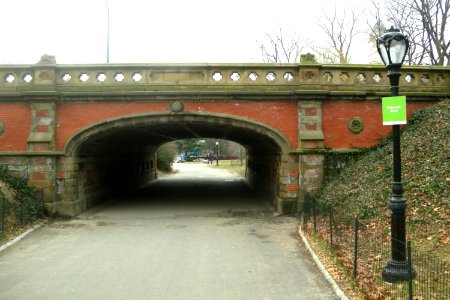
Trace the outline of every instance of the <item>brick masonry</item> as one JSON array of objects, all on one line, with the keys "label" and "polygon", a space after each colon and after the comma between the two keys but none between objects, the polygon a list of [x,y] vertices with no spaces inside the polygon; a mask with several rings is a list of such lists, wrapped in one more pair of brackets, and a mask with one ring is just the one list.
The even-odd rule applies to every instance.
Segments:
[{"label": "brick masonry", "polygon": [[298,144],[300,149],[322,149],[324,136],[322,130],[322,101],[298,101]]},{"label": "brick masonry", "polygon": [[55,130],[56,122],[55,103],[31,103],[31,126],[28,137],[27,136],[28,149],[32,151],[50,151],[55,150],[55,138],[56,134]]},{"label": "brick masonry", "polygon": [[[275,199],[274,203],[280,212],[295,212],[307,194],[312,196],[322,183],[324,174],[324,151],[328,149],[345,150],[362,147],[371,147],[390,132],[390,126],[381,126],[381,110],[379,101],[359,100],[319,100],[282,98],[275,101],[261,99],[255,100],[219,100],[207,101],[183,100],[184,112],[190,113],[211,114],[211,119],[216,114],[232,116],[251,122],[262,124],[280,133],[288,143],[288,148],[283,148],[278,156],[255,157],[248,173],[253,179],[258,178],[260,186]],[[63,152],[68,141],[77,133],[93,125],[115,118],[156,113],[171,114],[170,101],[164,99],[132,101],[61,101],[29,98],[21,104],[16,101],[0,101],[0,119],[4,128],[0,135],[0,164],[5,165],[15,174],[28,178],[30,185],[40,190],[47,208],[50,212],[66,214],[77,214],[90,205],[94,205],[109,195],[110,191],[100,188],[108,176],[100,162],[94,159],[87,164],[80,164],[76,157],[68,156]],[[359,118],[365,124],[362,132],[355,134],[349,130],[348,123],[351,118]],[[429,105],[428,101],[415,101],[408,104],[408,116],[415,109]],[[153,163],[152,168],[139,175],[143,181],[156,178]],[[147,157],[140,157],[139,166],[148,166],[153,159],[154,152],[149,152]],[[121,170],[107,169],[113,173]],[[135,163],[127,160],[124,164]]]},{"label": "brick masonry", "polygon": [[[357,147],[367,147],[375,144],[390,132],[390,126],[381,126],[381,110],[379,102],[324,101],[299,101],[298,104],[291,101],[281,102],[232,102],[226,101],[215,103],[193,102],[186,103],[186,111],[220,113],[239,116],[266,124],[278,130],[285,135],[290,142],[292,149],[311,149],[318,148],[345,149]],[[142,113],[161,112],[169,112],[169,103],[153,102],[125,103],[111,102],[98,102],[94,103],[78,102],[80,103],[40,104],[24,104],[0,103],[0,118],[4,123],[5,131],[0,136],[0,151],[24,151],[28,149],[41,151],[50,150],[54,147],[58,151],[62,151],[69,138],[78,131],[97,122],[103,121],[110,118]],[[364,124],[364,130],[359,134],[352,134],[347,127],[348,120],[353,117],[363,118]],[[408,116],[415,109],[429,105],[429,101],[408,103]],[[47,134],[40,140],[33,140],[30,136],[37,136],[42,133]]]},{"label": "brick masonry", "polygon": [[[324,138],[324,147],[330,149],[346,149],[366,147],[370,147],[376,144],[391,132],[391,126],[382,126],[382,114],[380,101],[358,101],[358,102],[347,100],[349,101],[324,101],[323,106],[323,119],[322,123]],[[364,129],[361,133],[355,134],[348,129],[348,121],[355,117],[363,119],[364,125]],[[428,106],[430,103],[425,101],[421,102],[409,102],[407,106],[407,114],[409,119],[411,114],[414,110]]]},{"label": "brick masonry", "polygon": [[[38,64],[23,66],[0,65],[0,163],[16,175],[28,178],[31,185],[41,190],[48,211],[66,214],[74,214],[108,197],[115,184],[140,184],[156,178],[155,149],[127,150],[125,155],[107,157],[107,151],[99,151],[100,155],[89,154],[89,148],[96,148],[101,139],[87,146],[83,155],[77,156],[78,146],[91,137],[99,137],[99,126],[108,131],[115,128],[99,125],[115,118],[114,126],[131,125],[142,120],[131,116],[159,114],[167,117],[151,118],[153,124],[169,124],[173,115],[186,113],[185,124],[192,120],[217,124],[226,123],[235,129],[242,129],[242,140],[254,134],[258,136],[252,142],[247,172],[248,178],[272,198],[279,212],[295,212],[300,202],[319,188],[324,174],[324,154],[336,149],[340,152],[373,145],[390,132],[390,126],[381,126],[380,98],[390,91],[385,69],[383,65],[320,65],[306,54],[299,64],[274,65],[265,64],[143,65],[58,65],[53,57],[44,56]],[[403,71],[415,80],[406,81],[403,75],[401,79],[402,91],[408,94],[408,113],[449,95],[450,69],[441,67],[405,67]],[[353,117],[363,124],[363,131],[353,134],[347,126]],[[124,80],[117,80],[116,74],[121,74]],[[105,143],[106,148],[115,143]],[[30,80],[24,80],[25,73]]]},{"label": "brick masonry", "polygon": [[[241,117],[266,124],[278,130],[285,135],[292,145],[294,149],[297,147],[297,104],[291,101],[277,102],[222,101],[204,102],[191,102],[185,101],[185,112],[204,112],[224,114]],[[170,113],[168,102],[145,102],[133,103],[107,102],[88,103],[82,102],[59,105],[57,109],[58,120],[57,139],[57,149],[62,150],[68,139],[79,130],[94,123],[103,121],[111,118],[142,113],[163,112]],[[293,120],[293,122],[286,122],[286,120]]]},{"label": "brick masonry", "polygon": [[41,191],[43,198],[44,202],[46,206],[54,202],[55,198],[56,189],[55,178],[56,170],[55,157],[41,156],[35,156],[29,158],[28,167],[28,175],[29,185]]},{"label": "brick masonry", "polygon": [[27,140],[30,130],[32,118],[31,111],[31,107],[29,103],[19,103],[12,102],[8,103],[0,103],[0,119],[4,124],[4,132],[0,134],[0,151],[27,151]]}]

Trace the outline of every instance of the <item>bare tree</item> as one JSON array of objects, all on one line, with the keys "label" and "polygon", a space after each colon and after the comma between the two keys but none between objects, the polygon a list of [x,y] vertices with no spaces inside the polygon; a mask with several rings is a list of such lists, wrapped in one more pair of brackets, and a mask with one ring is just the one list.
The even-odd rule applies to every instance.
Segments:
[{"label": "bare tree", "polygon": [[324,8],[323,10],[322,8],[324,20],[319,20],[319,25],[327,36],[328,40],[329,48],[320,48],[315,52],[318,52],[319,56],[328,60],[333,60],[330,62],[345,64],[350,63],[350,51],[354,37],[358,34],[356,27],[358,19],[358,15],[352,10],[349,17],[345,10],[342,15],[339,15],[335,6],[333,15],[328,15]]},{"label": "bare tree", "polygon": [[301,52],[309,45],[309,42],[302,40],[300,36],[296,33],[295,33],[287,37],[281,28],[279,30],[272,33],[271,34],[267,33],[266,36],[267,40],[264,42],[257,42],[261,52],[264,62],[271,63],[295,63],[299,62]]},{"label": "bare tree", "polygon": [[384,32],[386,28],[383,22],[381,14],[381,10],[379,0],[372,0],[372,5],[374,9],[369,11],[371,11],[371,17],[373,18],[367,18],[367,24],[369,27],[369,40],[375,43],[378,37],[382,35]]},{"label": "bare tree", "polygon": [[[375,26],[369,24],[370,29],[374,36],[380,36],[384,33],[378,31],[383,28],[385,23],[389,23],[403,32],[410,39],[410,47],[405,60],[405,64],[413,64],[420,65],[424,64],[439,65],[449,65],[450,53],[450,31],[449,27],[450,11],[450,0],[391,0],[388,5],[381,5],[377,2],[373,1],[373,7],[376,12],[373,16],[376,18]],[[385,7],[384,12],[380,7]],[[386,20],[383,23],[382,19]],[[383,26],[378,25],[383,24]]]},{"label": "bare tree", "polygon": [[421,17],[423,28],[427,35],[426,38],[429,45],[428,53],[430,58],[431,64],[436,65],[449,65],[450,57],[450,24],[448,24],[450,19],[450,0],[414,0],[413,8]]},{"label": "bare tree", "polygon": [[420,17],[415,9],[414,11],[411,1],[407,2],[399,0],[394,0],[387,10],[387,17],[391,24],[410,38],[410,46],[405,61],[406,64],[416,64],[420,65],[425,63],[429,58],[426,49],[430,47],[427,38],[426,40],[425,32],[418,21]]},{"label": "bare tree", "polygon": [[339,55],[337,55],[335,51],[329,47],[317,45],[315,45],[311,47],[312,51],[315,55],[317,62],[323,63],[326,64],[334,64],[339,63]]},{"label": "bare tree", "polygon": [[[376,47],[377,39],[384,34],[386,28],[382,19],[380,6],[379,1],[372,0],[372,5],[376,9],[370,10],[370,15],[366,16],[366,20],[369,30],[368,34],[369,40],[369,44],[372,45],[371,50],[370,57],[376,56],[375,57],[379,58]],[[379,59],[377,59],[373,62],[379,62]]]}]

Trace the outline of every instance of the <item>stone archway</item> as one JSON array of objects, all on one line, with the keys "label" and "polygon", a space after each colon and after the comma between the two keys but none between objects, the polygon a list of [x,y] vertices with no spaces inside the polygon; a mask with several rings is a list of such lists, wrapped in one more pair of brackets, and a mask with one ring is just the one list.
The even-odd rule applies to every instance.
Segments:
[{"label": "stone archway", "polygon": [[[291,147],[287,138],[277,130],[264,124],[239,117],[222,114],[200,113],[151,113],[145,114],[129,115],[96,123],[75,133],[66,143],[64,149],[65,156],[59,159],[57,165],[57,194],[53,203],[46,203],[50,211],[74,216],[89,207],[102,202],[101,198],[109,198],[110,188],[106,186],[107,182],[124,180],[120,175],[129,172],[128,176],[138,188],[143,183],[155,179],[156,168],[153,158],[158,146],[172,139],[181,139],[195,136],[202,137],[212,137],[228,139],[243,145],[249,153],[247,179],[252,186],[270,196],[272,202],[282,214],[287,198],[293,198],[286,193],[292,176],[290,169],[299,167],[290,157]],[[93,181],[98,181],[98,187],[87,193],[86,185]]]},{"label": "stone archway", "polygon": [[64,153],[69,156],[75,155],[79,145],[91,137],[100,133],[122,127],[147,126],[156,126],[161,124],[182,123],[188,124],[191,123],[197,123],[219,125],[229,125],[233,127],[245,129],[262,135],[273,141],[279,146],[283,153],[288,153],[291,149],[288,139],[280,132],[276,129],[262,123],[240,117],[222,114],[212,113],[182,113],[178,114],[156,113],[151,113],[147,114],[139,114],[131,115],[110,119],[94,124],[75,133],[66,143],[64,149]]}]

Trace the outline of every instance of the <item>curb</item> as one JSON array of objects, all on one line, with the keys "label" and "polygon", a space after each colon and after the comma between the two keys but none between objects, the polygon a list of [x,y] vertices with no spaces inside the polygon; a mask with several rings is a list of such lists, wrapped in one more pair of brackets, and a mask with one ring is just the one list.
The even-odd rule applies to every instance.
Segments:
[{"label": "curb", "polygon": [[0,253],[8,248],[12,246],[24,238],[31,233],[37,229],[41,228],[46,222],[45,221],[36,225],[29,229],[25,232],[15,238],[4,244],[0,246]]},{"label": "curb", "polygon": [[299,228],[298,232],[304,244],[311,255],[315,263],[324,276],[327,281],[331,284],[334,291],[337,296],[342,300],[349,300],[349,299],[345,294],[339,287],[335,281],[323,265],[307,241],[300,227]]}]

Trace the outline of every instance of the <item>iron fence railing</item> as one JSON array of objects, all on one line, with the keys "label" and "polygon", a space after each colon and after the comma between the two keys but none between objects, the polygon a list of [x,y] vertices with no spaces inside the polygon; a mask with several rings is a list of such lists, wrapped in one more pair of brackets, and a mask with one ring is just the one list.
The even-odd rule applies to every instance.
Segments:
[{"label": "iron fence railing", "polygon": [[383,269],[391,257],[391,249],[389,231],[379,233],[380,224],[363,222],[356,217],[353,221],[344,220],[331,209],[326,211],[321,211],[317,209],[313,200],[313,204],[310,208],[310,214],[305,214],[302,228],[305,233],[325,241],[328,246],[332,248],[347,272],[353,275],[358,285],[368,299],[433,299],[446,300],[450,299],[450,264],[443,260],[423,252],[416,248],[412,242],[408,241],[406,246],[410,272],[416,272],[416,276],[408,281],[394,284],[383,281],[381,274]]}]

